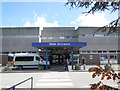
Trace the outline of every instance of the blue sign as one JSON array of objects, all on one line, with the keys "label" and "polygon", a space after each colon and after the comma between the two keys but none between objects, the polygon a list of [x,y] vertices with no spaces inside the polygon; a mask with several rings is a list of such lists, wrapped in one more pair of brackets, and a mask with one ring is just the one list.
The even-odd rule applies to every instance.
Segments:
[{"label": "blue sign", "polygon": [[57,47],[62,46],[66,46],[71,47],[72,45],[72,47],[76,46],[80,47],[87,46],[87,43],[85,42],[40,42],[42,43],[37,42],[33,42],[32,45],[32,46],[37,47],[50,47],[59,46]]},{"label": "blue sign", "polygon": [[54,43],[56,42],[53,42],[49,43],[49,46],[70,46],[70,43],[60,42]]}]

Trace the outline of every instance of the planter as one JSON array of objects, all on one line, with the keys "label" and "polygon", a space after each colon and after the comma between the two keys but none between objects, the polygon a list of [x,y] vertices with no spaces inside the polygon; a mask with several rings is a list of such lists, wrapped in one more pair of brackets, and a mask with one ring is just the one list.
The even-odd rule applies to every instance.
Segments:
[{"label": "planter", "polygon": [[81,64],[79,63],[80,64],[75,64],[75,70],[81,70]]}]

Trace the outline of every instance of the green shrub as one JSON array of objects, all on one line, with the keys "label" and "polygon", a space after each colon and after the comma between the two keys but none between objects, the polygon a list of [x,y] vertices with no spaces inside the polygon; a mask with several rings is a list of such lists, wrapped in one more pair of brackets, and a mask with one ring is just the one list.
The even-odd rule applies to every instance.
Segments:
[{"label": "green shrub", "polygon": [[5,66],[2,71],[11,71],[12,69],[12,67],[6,66]]},{"label": "green shrub", "polygon": [[44,70],[44,65],[39,64],[38,67],[38,69],[43,70]]}]

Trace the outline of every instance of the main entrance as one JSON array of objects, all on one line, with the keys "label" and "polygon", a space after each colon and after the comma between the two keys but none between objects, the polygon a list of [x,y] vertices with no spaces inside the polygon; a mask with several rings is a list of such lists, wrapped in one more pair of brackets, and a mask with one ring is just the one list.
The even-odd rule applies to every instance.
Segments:
[{"label": "main entrance", "polygon": [[63,65],[66,58],[70,59],[70,51],[66,49],[62,48],[53,48],[55,49],[50,49],[49,58],[50,63],[53,64],[59,65]]},{"label": "main entrance", "polygon": [[57,64],[62,65],[64,62],[64,55],[58,54],[54,54],[50,57],[52,57],[51,62],[51,64]]},{"label": "main entrance", "polygon": [[61,64],[61,65],[64,64],[64,61],[67,57],[71,62],[72,68],[73,70],[73,64],[74,66],[73,61],[73,53],[75,49],[76,49],[80,50],[78,49],[87,45],[87,43],[85,42],[45,42],[41,43],[37,42],[33,42],[35,43],[32,43],[32,46],[37,48],[40,49],[44,49],[45,53],[46,63],[46,69],[48,69],[48,59],[50,62],[50,64],[56,64],[54,65]]}]

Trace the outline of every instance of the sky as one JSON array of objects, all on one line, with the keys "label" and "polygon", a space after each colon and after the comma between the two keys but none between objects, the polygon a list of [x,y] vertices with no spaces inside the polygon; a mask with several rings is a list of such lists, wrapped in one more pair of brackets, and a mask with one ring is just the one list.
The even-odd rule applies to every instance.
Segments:
[{"label": "sky", "polygon": [[76,27],[76,28],[80,26],[89,27],[97,27],[106,25],[110,22],[118,18],[118,12],[113,13],[107,12],[109,11],[103,12],[97,12],[93,15],[94,14],[88,14],[87,16],[84,14],[81,13],[88,10],[84,8],[72,8],[71,10],[69,6],[65,6],[65,2],[9,2],[5,1],[7,2],[3,2],[0,4],[2,8],[2,23],[0,23],[0,26],[5,27],[40,27],[41,29],[44,27]]}]

